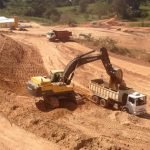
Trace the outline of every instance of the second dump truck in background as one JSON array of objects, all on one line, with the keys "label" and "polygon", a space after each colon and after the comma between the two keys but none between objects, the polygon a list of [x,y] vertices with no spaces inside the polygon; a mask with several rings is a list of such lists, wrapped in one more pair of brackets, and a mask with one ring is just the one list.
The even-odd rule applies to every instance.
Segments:
[{"label": "second dump truck in background", "polygon": [[53,41],[53,42],[57,40],[64,41],[68,41],[72,35],[72,32],[65,30],[59,31],[61,30],[53,30],[47,33],[47,39],[48,37],[49,41]]}]

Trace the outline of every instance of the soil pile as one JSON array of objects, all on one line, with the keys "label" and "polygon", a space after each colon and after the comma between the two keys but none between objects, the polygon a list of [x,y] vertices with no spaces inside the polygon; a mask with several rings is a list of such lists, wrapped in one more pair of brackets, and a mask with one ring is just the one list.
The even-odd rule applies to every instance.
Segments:
[{"label": "soil pile", "polygon": [[[149,114],[139,117],[131,115],[115,110],[104,109],[86,100],[86,98],[91,99],[85,95],[85,104],[76,106],[71,109],[68,101],[66,101],[68,105],[67,107],[53,110],[43,103],[43,99],[32,97],[27,95],[21,96],[17,93],[8,91],[3,88],[0,92],[0,109],[4,116],[9,119],[10,122],[34,134],[60,146],[63,149],[69,149],[73,150],[86,149],[95,150],[100,149],[104,150],[115,149],[127,150],[132,149],[147,149],[150,145],[150,116]],[[0,36],[0,70],[1,68],[0,75],[2,81],[0,81],[0,87],[2,87],[2,82],[8,89],[13,88],[13,83],[16,89],[23,87],[25,90],[24,82],[26,82],[30,76],[39,75],[45,75],[45,70],[43,70],[43,62],[45,67],[48,71],[52,69],[64,69],[68,62],[78,55],[91,50],[75,42],[68,42],[64,43],[60,42],[55,43],[47,41],[44,37],[35,37],[35,35],[47,30],[45,26],[41,28],[33,29],[33,35],[13,34],[11,36],[15,41],[7,37],[3,36]],[[149,96],[150,86],[149,76],[150,72],[148,67],[116,57],[111,57],[111,60],[114,66],[121,67],[124,73],[124,78],[129,86],[143,92]],[[76,70],[73,80],[81,92],[88,86],[88,82],[92,79],[103,76],[106,81],[108,76],[100,60],[83,66],[82,66]],[[87,35],[90,31],[93,36],[98,38],[98,33],[102,36],[106,36],[115,37],[120,40],[121,39],[122,44],[131,45],[126,41],[130,41],[138,43],[138,38],[140,41],[144,38],[140,39],[136,36],[136,40],[131,38],[131,36],[123,32],[109,29],[109,30],[104,29],[82,28],[75,29],[74,32],[77,36],[81,32]],[[6,131],[10,131],[8,129],[3,127],[0,131],[7,130],[0,135],[5,135],[5,139],[11,141],[7,137],[13,137]],[[38,47],[35,49],[26,45],[16,41],[19,41]],[[2,141],[6,147],[8,142],[0,140],[0,145]],[[21,140],[15,140],[22,144]],[[91,95],[88,91],[86,94]],[[40,57],[37,48],[41,55]],[[18,138],[13,138],[13,141]],[[41,56],[42,56],[43,61],[41,60]]]},{"label": "soil pile", "polygon": [[27,81],[31,76],[38,75],[46,75],[46,72],[43,66],[43,62],[40,55],[37,50],[34,49],[34,48],[16,41],[2,34],[0,34],[0,87],[4,88],[7,90],[17,91],[23,86],[24,86]]}]

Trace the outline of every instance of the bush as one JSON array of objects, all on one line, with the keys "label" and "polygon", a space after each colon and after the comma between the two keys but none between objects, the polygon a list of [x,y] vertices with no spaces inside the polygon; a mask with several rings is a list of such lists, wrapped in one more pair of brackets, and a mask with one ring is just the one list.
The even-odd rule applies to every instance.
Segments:
[{"label": "bush", "polygon": [[79,9],[81,13],[85,13],[87,11],[87,7],[88,5],[87,0],[80,0],[79,5]]},{"label": "bush", "polygon": [[60,16],[61,16],[59,12],[58,13],[57,9],[53,8],[49,8],[51,9],[47,9],[44,13],[43,16],[47,18],[53,20],[51,21],[56,22],[60,20]]},{"label": "bush", "polygon": [[72,15],[66,14],[62,14],[60,18],[60,23],[66,24],[70,25],[68,24],[76,24],[77,23],[75,19],[74,19]]},{"label": "bush", "polygon": [[130,19],[136,17],[140,17],[141,15],[140,5],[142,1],[138,0],[113,0],[113,3],[112,4],[115,12],[121,17],[125,19]]},{"label": "bush", "polygon": [[105,15],[108,15],[111,10],[111,9],[110,5],[106,2],[102,2],[101,1],[97,2],[95,6],[93,8],[89,9],[89,11],[87,12],[92,13],[98,15],[99,19],[100,18]]}]

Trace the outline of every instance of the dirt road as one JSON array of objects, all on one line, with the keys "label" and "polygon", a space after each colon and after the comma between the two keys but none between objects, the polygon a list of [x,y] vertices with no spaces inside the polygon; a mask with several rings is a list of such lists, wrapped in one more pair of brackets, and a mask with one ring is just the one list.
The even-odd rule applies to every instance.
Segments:
[{"label": "dirt road", "polygon": [[[6,46],[0,56],[3,54],[1,61],[1,64],[11,66],[11,63],[16,64],[15,58],[18,58],[19,50],[23,51],[23,59],[20,60],[15,67],[15,82],[21,85],[17,85],[17,89],[10,90],[12,87],[10,83],[11,77],[8,75],[4,83],[4,79],[7,74],[6,70],[11,70],[15,66],[5,68],[3,72],[6,74],[0,73],[3,83],[0,87],[1,88],[0,95],[0,109],[5,116],[7,116],[10,121],[16,125],[38,136],[34,138],[42,137],[51,142],[44,144],[39,142],[43,146],[47,146],[47,144],[52,144],[55,148],[55,142],[58,147],[63,147],[62,149],[72,149],[76,150],[81,149],[88,149],[92,150],[105,149],[142,149],[147,150],[150,145],[150,129],[149,125],[150,121],[150,115],[148,115],[143,118],[138,117],[114,110],[107,110],[99,107],[87,101],[86,104],[77,107],[72,104],[59,109],[52,110],[46,109],[41,100],[30,96],[24,91],[20,94],[18,89],[25,86],[25,80],[31,76],[45,74],[51,69],[63,69],[70,59],[71,60],[77,55],[89,51],[90,49],[75,42],[68,42],[64,43],[60,42],[56,43],[50,42],[45,37],[40,35],[49,28],[37,25],[37,28],[33,28],[31,32],[19,33],[7,35],[16,41],[19,45],[17,50],[15,49],[10,52],[16,51],[14,58],[9,64],[5,63],[7,57],[4,55],[8,50]],[[124,74],[124,78],[128,85],[146,94],[150,97],[150,66],[145,66],[139,63],[135,63],[127,61],[118,57],[111,56],[111,62],[115,65],[123,69]],[[81,67],[75,71],[75,77],[73,82],[82,89],[83,92],[88,91],[88,81],[95,78],[99,78],[102,74],[104,79],[108,79],[103,66],[101,62],[99,61]],[[84,28],[68,28],[78,34],[79,32],[87,32],[91,31],[96,37],[98,30],[100,32],[107,29],[89,29],[85,30]],[[130,46],[135,35],[131,36],[127,35],[126,42],[130,48]],[[109,35],[109,33],[114,36],[118,37],[119,32],[111,31],[107,30],[104,34]],[[16,137],[12,137],[11,133],[8,133],[4,129],[4,135],[6,132],[15,144],[16,140],[20,135]],[[119,36],[125,39],[127,33],[122,32]],[[6,147],[5,140],[1,140],[1,135],[0,140],[4,147]],[[23,130],[17,129],[13,131],[19,134]],[[150,111],[150,104],[148,101],[148,111]],[[149,40],[145,36],[142,41]],[[148,49],[150,45],[148,45],[144,48]],[[3,130],[3,126],[0,126],[0,130]],[[22,149],[19,145],[17,149]],[[137,44],[133,43],[134,46],[138,46]],[[6,89],[2,88],[5,84]],[[43,149],[39,147],[37,142],[38,149]],[[33,145],[35,143],[33,137]],[[140,40],[139,36],[136,37]],[[4,69],[4,66],[0,67]],[[8,137],[2,137],[3,139]]]},{"label": "dirt road", "polygon": [[[57,30],[69,30],[73,32],[73,36],[78,37],[79,37],[80,34],[84,34],[86,35],[91,34],[92,37],[97,38],[103,38],[108,37],[113,39],[117,41],[118,45],[122,47],[140,50],[145,50],[149,52],[150,52],[150,32],[149,28],[126,27],[122,26],[121,27],[115,26],[107,28],[101,28],[85,27],[81,27],[69,28],[66,26],[57,26],[53,27],[49,26],[42,26],[36,23],[31,23],[33,22],[29,23],[34,27],[30,29],[29,28],[29,32],[21,32],[17,31],[17,33],[22,34],[39,36],[40,35],[46,35],[46,33],[50,30],[56,29]],[[117,29],[119,28],[120,30]]]}]

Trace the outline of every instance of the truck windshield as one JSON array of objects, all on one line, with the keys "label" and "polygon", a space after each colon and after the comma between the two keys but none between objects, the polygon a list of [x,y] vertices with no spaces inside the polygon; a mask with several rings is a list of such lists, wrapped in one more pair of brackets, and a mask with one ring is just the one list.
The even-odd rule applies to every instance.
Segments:
[{"label": "truck windshield", "polygon": [[130,97],[129,98],[129,103],[130,101],[133,105],[135,103],[135,99]]},{"label": "truck windshield", "polygon": [[51,36],[55,34],[52,32],[49,32],[46,34]]},{"label": "truck windshield", "polygon": [[137,98],[136,101],[136,106],[145,105],[146,103],[146,97],[139,97],[141,98]]}]

